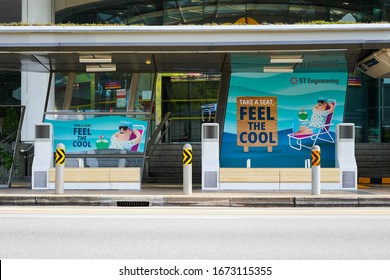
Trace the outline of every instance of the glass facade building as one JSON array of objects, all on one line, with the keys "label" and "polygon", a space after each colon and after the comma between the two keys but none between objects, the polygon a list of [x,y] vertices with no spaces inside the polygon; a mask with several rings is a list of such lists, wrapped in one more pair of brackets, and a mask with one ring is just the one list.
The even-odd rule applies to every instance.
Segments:
[{"label": "glass facade building", "polygon": [[157,25],[200,24],[222,24],[229,23],[264,24],[292,24],[302,22],[318,21],[335,22],[377,22],[386,21],[390,14],[390,4],[385,0],[368,0],[348,1],[326,0],[307,1],[297,0],[218,0],[170,0],[166,1],[150,0],[141,1],[137,0],[123,0],[121,1],[98,1],[93,4],[89,4],[82,6],[72,7],[56,13],[56,21],[64,23],[68,22],[77,23],[96,23]]},{"label": "glass facade building", "polygon": [[[56,12],[56,22],[81,24],[90,23],[136,25],[157,25],[248,24],[295,24],[320,21],[329,22],[366,23],[388,21],[390,17],[390,2],[385,0],[377,1],[337,1],[333,0],[319,1],[275,0],[271,1],[259,0],[255,1],[247,0],[230,1],[226,0],[189,0],[163,1],[149,0],[145,1],[124,0],[120,1],[98,1],[92,4],[70,7]],[[350,76],[358,83],[349,83],[347,91],[346,110],[344,122],[356,123],[356,142],[364,142],[385,143],[390,142],[390,106],[389,93],[390,87],[388,79],[374,79],[357,71]],[[163,91],[174,91],[171,96],[175,96],[175,83],[168,85],[166,76]],[[163,101],[163,110],[167,110],[175,98],[169,97]],[[180,123],[181,130],[186,131],[188,126],[194,125],[194,121],[186,124]],[[173,116],[178,121],[183,115],[179,112],[178,116]],[[199,113],[187,104],[193,113]],[[215,94],[211,100],[204,100],[208,102],[214,102]],[[200,141],[196,136],[192,141]],[[177,134],[173,139],[180,139]],[[186,133],[182,136],[186,139]],[[177,108],[181,107],[176,104]]]}]

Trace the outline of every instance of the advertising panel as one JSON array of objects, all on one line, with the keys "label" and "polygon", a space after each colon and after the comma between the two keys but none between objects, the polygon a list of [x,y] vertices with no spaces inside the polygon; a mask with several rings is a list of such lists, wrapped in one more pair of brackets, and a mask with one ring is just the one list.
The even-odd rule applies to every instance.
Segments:
[{"label": "advertising panel", "polygon": [[64,143],[67,152],[85,152],[91,150],[124,149],[128,152],[138,152],[143,153],[145,147],[146,137],[147,121],[124,117],[116,116],[105,116],[96,118],[81,120],[45,120],[45,122],[53,124],[54,132],[54,150],[58,143]]},{"label": "advertising panel", "polygon": [[232,73],[226,112],[221,151],[221,167],[245,167],[249,158],[253,167],[305,167],[305,159],[310,159],[311,148],[314,144],[321,146],[321,166],[326,167],[335,167],[335,134],[336,124],[343,121],[345,97],[348,78],[348,74],[343,72],[328,72],[324,73]]}]

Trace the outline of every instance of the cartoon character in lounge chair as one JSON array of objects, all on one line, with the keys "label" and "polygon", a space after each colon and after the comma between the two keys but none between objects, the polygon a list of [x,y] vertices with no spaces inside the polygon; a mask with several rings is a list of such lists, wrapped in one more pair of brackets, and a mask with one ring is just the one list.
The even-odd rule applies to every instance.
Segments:
[{"label": "cartoon character in lounge chair", "polygon": [[133,147],[137,145],[141,142],[142,133],[137,129],[133,128],[133,125],[130,123],[122,123],[119,127],[119,131],[112,135],[111,138],[111,143],[110,148],[117,149],[123,149],[132,150],[132,146]]},{"label": "cartoon character in lounge chair", "polygon": [[313,112],[310,121],[307,126],[304,125],[308,123],[302,123],[304,124],[300,126],[298,131],[294,131],[294,135],[301,135],[312,134],[325,125],[327,117],[329,114],[333,113],[334,109],[334,104],[326,99],[321,97],[322,98],[319,98],[317,103],[313,108]]},{"label": "cartoon character in lounge chair", "polygon": [[[321,97],[319,97],[317,103],[313,108],[312,115],[310,121],[299,122],[299,125],[295,126],[300,128],[295,131],[293,127],[293,133],[288,134],[289,140],[289,144],[291,148],[299,150],[303,147],[311,149],[315,144],[318,139],[329,142],[334,143],[334,140],[329,131],[334,110],[335,109],[336,101],[332,99],[328,99]],[[305,139],[310,139],[314,141],[311,146],[304,145],[301,141]],[[328,138],[323,138],[319,136],[326,134]],[[295,139],[295,143],[291,141]]]}]

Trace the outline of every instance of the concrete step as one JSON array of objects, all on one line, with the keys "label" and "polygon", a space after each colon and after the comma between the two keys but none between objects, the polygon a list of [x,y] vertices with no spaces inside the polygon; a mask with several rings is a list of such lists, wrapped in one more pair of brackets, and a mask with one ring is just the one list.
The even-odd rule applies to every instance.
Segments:
[{"label": "concrete step", "polygon": [[[183,176],[183,171],[181,170],[172,170],[170,171],[150,171],[149,174],[150,177],[178,177],[182,178]],[[201,177],[201,172],[194,172],[193,170],[192,176],[193,178],[197,177]],[[145,174],[144,174],[145,176],[147,175]]]},{"label": "concrete step", "polygon": [[[182,151],[184,146],[185,145],[179,144],[159,144],[154,148],[154,152],[153,153],[157,151]],[[193,152],[196,151],[201,151],[201,145],[200,143],[198,144],[191,144]]]},{"label": "concrete step", "polygon": [[[153,150],[150,150],[150,154],[155,154],[161,152],[176,153],[180,153],[180,155],[183,151],[182,146],[180,149],[179,147],[175,148],[164,147],[160,147]],[[192,152],[195,153],[201,153],[201,149],[200,147],[198,148],[192,149]]]},{"label": "concrete step", "polygon": [[[184,144],[159,144],[149,157],[149,174],[146,174],[144,169],[143,182],[148,183],[168,184],[170,183],[183,184],[183,153],[182,153]],[[193,182],[201,183],[201,143],[198,144],[192,144],[193,158],[192,169],[193,167]]]},{"label": "concrete step", "polygon": [[[153,155],[149,157],[150,162],[157,162],[155,161],[162,162],[168,162],[166,161],[175,162],[182,162],[183,158],[183,155],[181,154],[177,155]],[[201,156],[199,156],[193,155],[193,161],[201,162]]]},{"label": "concrete step", "polygon": [[[178,167],[172,166],[154,167],[149,168],[149,172],[161,172],[172,173],[170,172],[179,173],[183,173],[183,165],[179,166],[176,166]],[[198,173],[200,174],[202,169],[201,166],[196,166],[192,165],[192,173]]]}]

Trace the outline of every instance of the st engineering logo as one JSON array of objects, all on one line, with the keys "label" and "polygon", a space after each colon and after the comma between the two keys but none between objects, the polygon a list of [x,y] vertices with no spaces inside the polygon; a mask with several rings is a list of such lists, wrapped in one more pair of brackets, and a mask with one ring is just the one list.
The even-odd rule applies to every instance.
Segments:
[{"label": "st engineering logo", "polygon": [[339,85],[340,81],[339,79],[329,78],[298,78],[294,76],[290,78],[290,82],[292,85],[303,84],[312,84],[316,85],[321,84],[335,84]]}]

